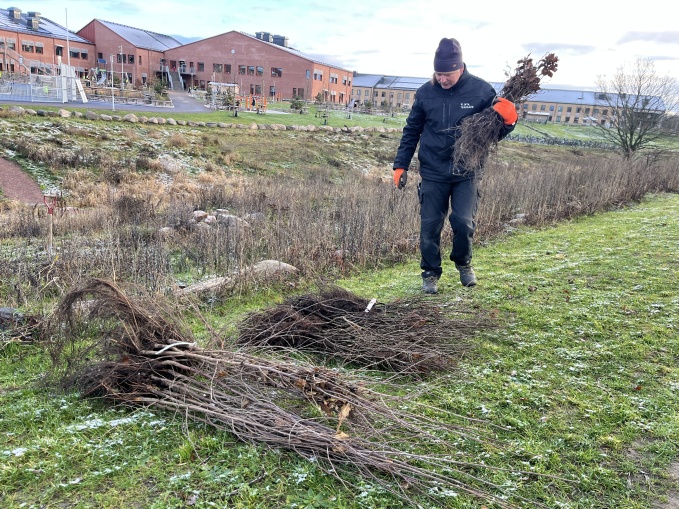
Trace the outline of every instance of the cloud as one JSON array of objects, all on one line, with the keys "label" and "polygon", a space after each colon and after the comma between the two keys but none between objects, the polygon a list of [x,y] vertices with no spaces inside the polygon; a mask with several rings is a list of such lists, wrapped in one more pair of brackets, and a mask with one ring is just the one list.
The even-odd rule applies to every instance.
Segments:
[{"label": "cloud", "polygon": [[653,42],[661,44],[679,44],[679,31],[649,32],[644,32],[635,31],[631,32],[628,32],[617,41],[618,44],[623,44],[631,42]]},{"label": "cloud", "polygon": [[648,57],[643,57],[654,61],[675,61],[679,60],[679,57],[661,56],[650,56]]},{"label": "cloud", "polygon": [[548,53],[554,53],[558,56],[565,54],[574,56],[587,55],[596,52],[599,48],[589,45],[582,45],[562,43],[542,43],[532,42],[521,45],[535,57],[540,57]]}]

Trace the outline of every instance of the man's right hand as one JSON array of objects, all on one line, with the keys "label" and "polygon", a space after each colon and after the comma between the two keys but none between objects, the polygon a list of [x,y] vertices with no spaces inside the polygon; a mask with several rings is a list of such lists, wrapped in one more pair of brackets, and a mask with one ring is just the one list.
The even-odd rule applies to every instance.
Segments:
[{"label": "man's right hand", "polygon": [[407,180],[407,170],[402,168],[398,168],[393,170],[394,171],[393,176],[394,184],[398,189],[402,189],[405,187]]}]

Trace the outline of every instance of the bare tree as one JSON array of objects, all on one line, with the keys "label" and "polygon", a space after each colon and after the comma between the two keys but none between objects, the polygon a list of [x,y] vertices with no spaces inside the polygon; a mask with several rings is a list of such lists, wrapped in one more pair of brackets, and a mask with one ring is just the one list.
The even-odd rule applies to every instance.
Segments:
[{"label": "bare tree", "polygon": [[618,68],[612,79],[608,80],[600,76],[596,83],[598,88],[597,101],[599,107],[608,109],[608,122],[601,122],[598,126],[600,135],[606,140],[618,147],[624,158],[629,159],[642,150],[652,149],[656,143],[663,135],[663,124],[669,120],[676,110],[677,104],[677,80],[669,76],[661,76],[656,72],[654,63],[651,59],[639,58],[633,65],[633,69],[628,71],[624,65]]}]

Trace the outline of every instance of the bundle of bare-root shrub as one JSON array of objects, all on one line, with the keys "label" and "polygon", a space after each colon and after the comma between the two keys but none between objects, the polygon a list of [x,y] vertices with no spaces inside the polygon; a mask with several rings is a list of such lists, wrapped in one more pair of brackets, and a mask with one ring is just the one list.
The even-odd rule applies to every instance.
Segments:
[{"label": "bundle of bare-root shrub", "polygon": [[[82,395],[99,398],[118,404],[163,409],[231,433],[243,441],[291,450],[314,460],[328,473],[349,484],[350,476],[359,474],[414,505],[413,496],[440,497],[442,492],[465,493],[485,500],[498,507],[545,507],[487,479],[502,471],[475,461],[465,446],[500,451],[502,447],[495,437],[497,426],[467,418],[416,401],[416,390],[406,398],[395,396],[401,385],[388,392],[389,383],[361,374],[323,368],[307,363],[252,355],[235,351],[202,349],[191,334],[166,317],[178,314],[160,307],[157,297],[141,296],[134,300],[110,282],[94,279],[67,293],[53,317],[51,326],[55,340],[53,354],[57,379],[66,387],[78,389]],[[536,475],[532,472],[510,471],[506,475],[526,479]]]},{"label": "bundle of bare-root shrub", "polygon": [[385,303],[367,300],[339,287],[328,286],[315,293],[291,297],[275,307],[251,314],[242,323],[237,342],[243,346],[257,347],[288,348],[308,353],[322,359],[364,368],[386,369],[400,374],[420,376],[437,372],[450,371],[469,348],[469,340],[475,332],[493,326],[490,319],[463,309],[441,308],[422,298]]},{"label": "bundle of bare-root shrub", "polygon": [[[471,171],[481,168],[485,163],[491,150],[496,147],[504,126],[503,120],[491,106],[480,112],[465,118],[459,126],[455,128],[455,142],[452,156],[454,165],[460,165]],[[552,77],[558,66],[558,57],[552,53],[548,53],[535,64],[529,55],[518,61],[512,72],[507,72],[507,80],[498,94],[516,105],[524,103],[529,97],[541,90],[541,83],[543,79]]]}]

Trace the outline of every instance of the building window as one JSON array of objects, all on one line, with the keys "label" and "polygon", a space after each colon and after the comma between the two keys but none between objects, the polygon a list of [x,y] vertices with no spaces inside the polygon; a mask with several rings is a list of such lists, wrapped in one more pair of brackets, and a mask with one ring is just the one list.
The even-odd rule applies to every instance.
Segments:
[{"label": "building window", "polygon": [[38,54],[43,54],[44,52],[43,46],[36,46],[35,48],[35,52]]},{"label": "building window", "polygon": [[135,59],[133,54],[129,54],[131,55],[128,55],[128,61],[130,64],[134,64],[134,61]]},{"label": "building window", "polygon": [[561,116],[559,115],[557,115],[556,120],[557,123],[560,123],[561,121]]},{"label": "building window", "polygon": [[224,64],[226,74],[231,74],[232,70],[231,64]]},{"label": "building window", "polygon": [[80,53],[80,58],[85,60],[88,59],[88,52],[82,51]]},{"label": "building window", "polygon": [[75,59],[79,59],[80,57],[80,52],[78,51],[70,50],[69,54],[71,59],[72,58]]},{"label": "building window", "polygon": [[562,112],[563,110],[563,106],[559,106],[557,109],[558,112]]},{"label": "building window", "polygon": [[32,42],[24,41],[22,41],[22,51],[24,52],[33,53],[34,51],[34,47]]},{"label": "building window", "polygon": [[542,106],[541,104],[540,111],[546,111],[546,105],[543,104]]},{"label": "building window", "polygon": [[215,64],[217,63],[213,64],[213,72],[218,73],[222,73],[223,68],[222,64]]},{"label": "building window", "polygon": [[247,74],[250,75],[255,75],[255,67],[253,66],[248,66],[247,70]]},{"label": "building window", "polygon": [[238,70],[238,74],[241,75],[245,75],[246,73],[246,66],[244,65],[239,65]]},{"label": "building window", "polygon": [[554,105],[550,105],[549,110],[551,112],[555,111],[554,110]]},{"label": "building window", "polygon": [[306,70],[306,78],[307,80],[310,79],[310,70]]},{"label": "building window", "polygon": [[537,104],[533,104],[531,109],[533,110],[531,111],[537,111]]},{"label": "building window", "polygon": [[97,55],[98,60],[103,60],[103,53],[99,52]]},{"label": "building window", "polygon": [[369,96],[369,91],[370,90],[366,89],[364,94],[366,97]]},{"label": "building window", "polygon": [[567,113],[570,113],[572,111],[572,107],[567,107]]},{"label": "building window", "polygon": [[204,72],[204,62],[197,62],[198,72]]},{"label": "building window", "polygon": [[570,117],[568,116],[566,117],[565,118],[565,123],[569,123],[570,121]]},{"label": "building window", "polygon": [[141,67],[142,63],[142,56],[140,55],[138,59],[138,63]]},{"label": "building window", "polygon": [[259,76],[263,76],[263,67],[259,66],[257,66],[256,69],[256,75]]}]

